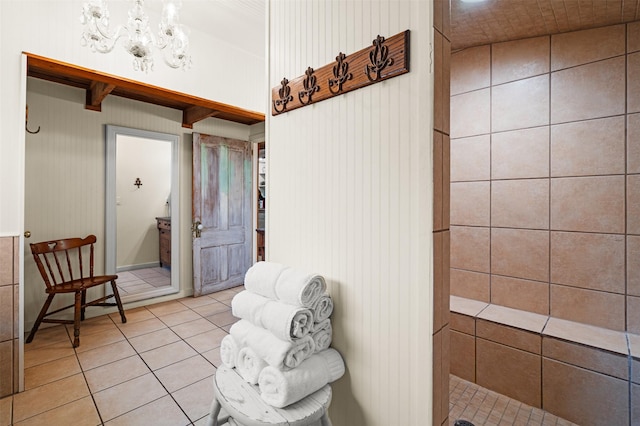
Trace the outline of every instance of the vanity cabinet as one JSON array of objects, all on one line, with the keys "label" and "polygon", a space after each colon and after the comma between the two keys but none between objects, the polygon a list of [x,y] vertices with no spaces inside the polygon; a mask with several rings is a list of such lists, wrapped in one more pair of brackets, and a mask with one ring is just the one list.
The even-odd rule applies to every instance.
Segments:
[{"label": "vanity cabinet", "polygon": [[171,267],[171,221],[170,217],[156,217],[157,223],[157,227],[159,231],[159,251],[160,267]]}]

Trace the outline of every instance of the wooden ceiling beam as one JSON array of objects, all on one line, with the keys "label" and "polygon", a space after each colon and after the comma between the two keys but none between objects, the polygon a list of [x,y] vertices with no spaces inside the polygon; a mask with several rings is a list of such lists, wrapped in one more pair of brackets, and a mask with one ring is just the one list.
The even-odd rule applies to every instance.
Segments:
[{"label": "wooden ceiling beam", "polygon": [[117,96],[166,107],[183,111],[183,126],[189,128],[197,121],[214,116],[220,119],[248,125],[266,121],[264,113],[252,111],[194,96],[131,80],[25,52],[23,52],[27,57],[27,76],[38,78],[87,90],[85,108],[100,111],[101,102],[108,95]]},{"label": "wooden ceiling beam", "polygon": [[220,112],[207,107],[197,106],[191,106],[186,109],[183,112],[182,127],[192,129],[194,123],[210,117],[214,117],[220,114]]},{"label": "wooden ceiling beam", "polygon": [[86,91],[85,109],[101,112],[101,104],[104,99],[116,88],[116,84],[110,84],[97,81],[91,81],[90,86]]}]

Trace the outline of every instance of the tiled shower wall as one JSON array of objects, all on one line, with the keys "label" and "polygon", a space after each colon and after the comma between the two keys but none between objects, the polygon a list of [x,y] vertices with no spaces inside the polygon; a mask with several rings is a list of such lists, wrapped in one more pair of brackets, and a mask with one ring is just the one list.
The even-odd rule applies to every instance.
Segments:
[{"label": "tiled shower wall", "polygon": [[463,297],[611,329],[640,333],[640,22],[475,47],[452,54],[451,75],[451,294]]},{"label": "tiled shower wall", "polygon": [[0,237],[0,398],[18,392],[18,383],[19,371],[18,361],[19,339],[19,298],[18,271],[19,237]]},{"label": "tiled shower wall", "polygon": [[449,402],[449,362],[450,358],[449,309],[449,260],[450,242],[449,219],[449,197],[450,147],[449,139],[450,123],[450,60],[451,54],[450,31],[450,0],[435,0],[434,5],[434,126],[433,142],[434,152],[433,157],[434,207],[433,242],[434,250],[433,285],[434,289],[433,300],[433,390],[433,425],[441,425],[448,424]]}]

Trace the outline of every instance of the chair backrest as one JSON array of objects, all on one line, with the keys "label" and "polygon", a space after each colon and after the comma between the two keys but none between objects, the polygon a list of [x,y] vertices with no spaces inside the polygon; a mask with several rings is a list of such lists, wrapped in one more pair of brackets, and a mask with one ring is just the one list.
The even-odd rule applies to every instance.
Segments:
[{"label": "chair backrest", "polygon": [[[97,241],[95,235],[90,235],[85,238],[72,238],[48,241],[30,244],[31,250],[40,273],[48,289],[50,290],[55,286],[76,279],[80,279],[94,276],[93,268],[94,262],[94,243]],[[83,252],[89,251],[88,262],[86,254],[83,262]],[[88,275],[84,274],[88,271]]]}]

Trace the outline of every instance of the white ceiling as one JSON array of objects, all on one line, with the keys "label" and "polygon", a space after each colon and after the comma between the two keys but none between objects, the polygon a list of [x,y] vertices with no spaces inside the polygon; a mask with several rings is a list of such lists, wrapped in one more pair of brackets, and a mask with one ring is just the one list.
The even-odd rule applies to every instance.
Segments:
[{"label": "white ceiling", "polygon": [[265,57],[265,30],[266,0],[184,0],[181,12],[181,19],[184,24],[196,30],[211,34],[215,37],[219,38],[240,48],[261,57]]}]

